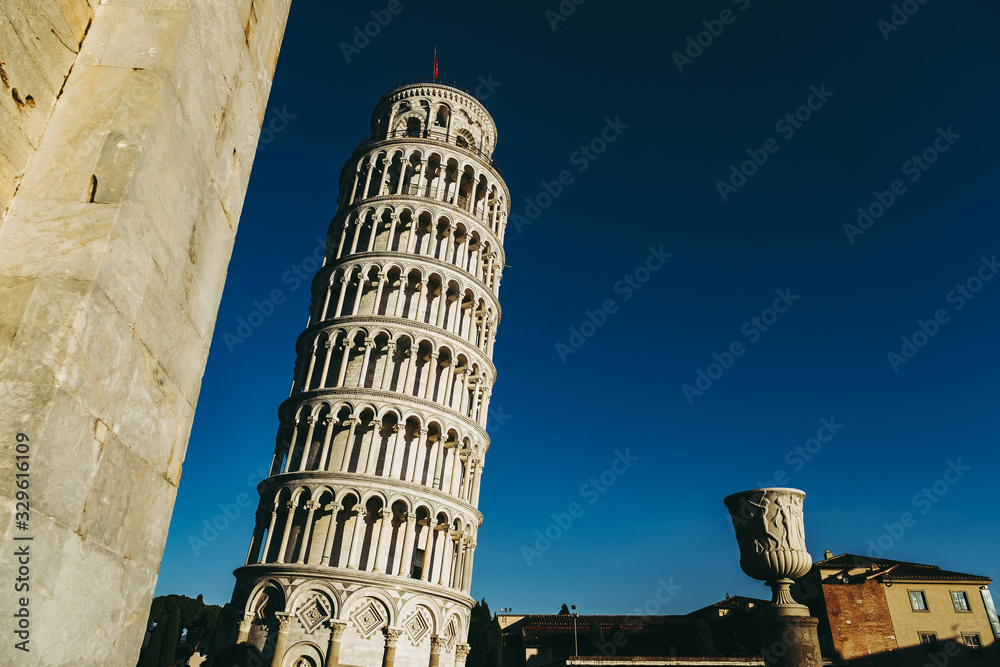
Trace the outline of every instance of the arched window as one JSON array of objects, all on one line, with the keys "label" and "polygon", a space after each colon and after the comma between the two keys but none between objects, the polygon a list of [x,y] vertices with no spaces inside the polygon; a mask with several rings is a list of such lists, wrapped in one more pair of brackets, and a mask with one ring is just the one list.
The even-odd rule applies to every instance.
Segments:
[{"label": "arched window", "polygon": [[420,121],[416,118],[408,118],[406,126],[406,137],[420,137]]},{"label": "arched window", "polygon": [[449,114],[449,109],[443,105],[439,107],[434,123],[434,127],[446,128],[448,124]]}]

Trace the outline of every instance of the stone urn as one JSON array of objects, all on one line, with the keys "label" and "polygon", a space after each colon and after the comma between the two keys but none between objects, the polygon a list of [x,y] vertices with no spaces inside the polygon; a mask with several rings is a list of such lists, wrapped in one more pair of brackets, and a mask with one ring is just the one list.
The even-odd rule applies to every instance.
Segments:
[{"label": "stone urn", "polygon": [[812,565],[812,559],[805,546],[803,515],[804,491],[788,488],[763,488],[732,494],[724,499],[732,519],[741,556],[740,563],[742,570],[750,577],[764,581],[772,590],[772,603],[776,612],[791,615],[808,615],[806,608],[793,600],[789,589],[792,582],[808,573]]}]

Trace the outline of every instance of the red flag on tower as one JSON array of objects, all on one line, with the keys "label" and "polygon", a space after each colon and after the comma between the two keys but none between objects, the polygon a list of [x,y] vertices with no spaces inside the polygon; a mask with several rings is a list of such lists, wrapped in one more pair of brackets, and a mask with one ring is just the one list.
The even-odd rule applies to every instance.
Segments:
[{"label": "red flag on tower", "polygon": [[433,80],[436,81],[438,74],[438,61],[436,53],[436,45],[434,48],[433,78]]}]

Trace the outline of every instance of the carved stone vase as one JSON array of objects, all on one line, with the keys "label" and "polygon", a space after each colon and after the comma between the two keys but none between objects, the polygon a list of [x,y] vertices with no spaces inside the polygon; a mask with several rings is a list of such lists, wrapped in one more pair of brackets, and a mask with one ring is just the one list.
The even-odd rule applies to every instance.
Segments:
[{"label": "carved stone vase", "polygon": [[788,488],[762,488],[733,494],[723,499],[732,519],[741,556],[740,563],[742,570],[750,577],[764,581],[772,590],[772,601],[775,611],[787,615],[808,615],[806,608],[793,600],[789,589],[794,580],[804,576],[812,567],[812,559],[806,549],[804,534],[803,512],[804,492]]}]

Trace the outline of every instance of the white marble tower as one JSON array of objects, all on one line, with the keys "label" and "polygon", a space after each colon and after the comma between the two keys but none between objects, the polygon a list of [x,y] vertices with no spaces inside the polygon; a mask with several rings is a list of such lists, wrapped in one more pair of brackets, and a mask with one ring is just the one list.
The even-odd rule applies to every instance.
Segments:
[{"label": "white marble tower", "polygon": [[310,322],[298,339],[292,392],[280,407],[276,448],[269,476],[259,484],[260,504],[246,564],[237,570],[233,606],[240,615],[234,639],[259,647],[275,667],[394,667],[462,667],[468,652],[469,593],[477,534],[483,518],[477,509],[484,456],[490,444],[485,428],[490,395],[496,374],[491,358],[500,310],[497,295],[504,259],[502,247],[510,196],[491,155],[498,137],[492,117],[472,95],[452,85],[422,79],[397,85],[380,98],[371,117],[371,134],[356,146],[341,173],[338,209],[329,229],[326,261],[313,280]]}]

